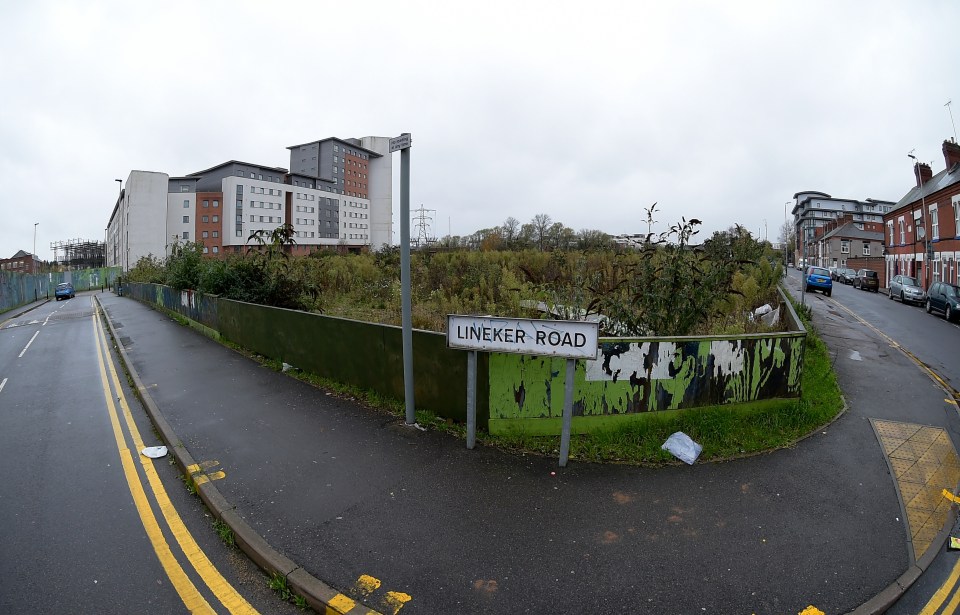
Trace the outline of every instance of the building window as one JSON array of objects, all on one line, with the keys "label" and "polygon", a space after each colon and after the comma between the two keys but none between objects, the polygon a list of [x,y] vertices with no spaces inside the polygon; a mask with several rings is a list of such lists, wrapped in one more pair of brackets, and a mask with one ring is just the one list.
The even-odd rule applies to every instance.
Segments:
[{"label": "building window", "polygon": [[203,248],[203,253],[206,254],[208,253],[208,249],[205,245]]},{"label": "building window", "polygon": [[185,240],[189,240],[190,237],[188,236],[190,235],[188,231],[184,231],[182,234],[182,238]]},{"label": "building window", "polygon": [[212,217],[212,222],[215,223],[219,222],[219,216],[215,215],[213,216]]},{"label": "building window", "polygon": [[189,186],[187,185],[181,185],[180,187],[180,191],[183,192],[189,192]]},{"label": "building window", "polygon": [[939,240],[939,230],[938,209],[936,205],[932,205],[929,209],[930,218],[931,222],[931,240]]},{"label": "building window", "polygon": [[219,246],[213,246],[212,250],[214,254],[219,252]]},{"label": "building window", "polygon": [[952,203],[954,212],[955,232],[955,236],[960,237],[960,195],[952,197]]},{"label": "building window", "polygon": [[850,250],[850,244],[849,240],[841,240],[841,253],[844,254],[849,254]]},{"label": "building window", "polygon": [[182,222],[185,223],[189,223],[189,216],[183,216],[182,218]]},{"label": "building window", "polygon": [[212,231],[212,237],[214,238],[218,238],[219,236],[219,232],[217,231]]},{"label": "building window", "polygon": [[204,208],[208,208],[209,206],[209,201],[207,200],[203,200],[203,206]]},{"label": "building window", "polygon": [[209,216],[202,216],[202,222],[204,223],[208,223],[209,221]]},{"label": "building window", "polygon": [[890,246],[894,245],[894,231],[892,222],[888,222],[889,238],[889,244]]},{"label": "building window", "polygon": [[868,242],[864,242],[863,245],[863,256],[870,256],[870,246]]},{"label": "building window", "polygon": [[242,228],[238,228],[235,233],[237,237],[242,237]]},{"label": "building window", "polygon": [[184,200],[183,203],[183,208],[189,208],[189,200]]},{"label": "building window", "polygon": [[219,202],[218,200],[214,200],[213,202],[213,206],[214,208],[218,208],[219,206]]},{"label": "building window", "polygon": [[207,238],[208,236],[208,231],[202,231],[202,238]]},{"label": "building window", "polygon": [[898,219],[900,245],[905,245],[905,230],[904,221],[902,217]]}]

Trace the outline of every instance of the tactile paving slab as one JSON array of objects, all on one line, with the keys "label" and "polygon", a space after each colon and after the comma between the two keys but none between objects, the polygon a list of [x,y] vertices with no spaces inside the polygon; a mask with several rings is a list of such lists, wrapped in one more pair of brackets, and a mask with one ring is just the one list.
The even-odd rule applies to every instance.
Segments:
[{"label": "tactile paving slab", "polygon": [[941,492],[945,489],[954,494],[960,479],[960,459],[946,431],[937,427],[881,420],[870,420],[890,464],[905,512],[905,518],[912,541],[914,556],[917,560],[921,558],[946,522],[951,503]]}]

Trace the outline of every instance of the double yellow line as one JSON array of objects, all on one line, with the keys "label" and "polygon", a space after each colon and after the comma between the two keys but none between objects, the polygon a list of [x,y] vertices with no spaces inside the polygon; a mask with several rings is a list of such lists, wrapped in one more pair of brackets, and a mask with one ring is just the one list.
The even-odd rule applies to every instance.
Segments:
[{"label": "double yellow line", "polygon": [[[120,422],[115,400],[119,405],[135,451],[143,450],[144,444],[132,415],[114,365],[100,317],[100,309],[97,304],[93,319],[100,375],[107,408],[126,480],[143,525],[155,552],[170,581],[191,613],[216,613],[188,576],[172,551],[158,522],[137,469]],[[196,542],[182,521],[167,494],[153,464],[153,460],[137,453],[143,473],[146,477],[155,502],[169,530],[193,568],[214,595],[230,613],[237,615],[256,614],[257,612],[222,576]]]}]

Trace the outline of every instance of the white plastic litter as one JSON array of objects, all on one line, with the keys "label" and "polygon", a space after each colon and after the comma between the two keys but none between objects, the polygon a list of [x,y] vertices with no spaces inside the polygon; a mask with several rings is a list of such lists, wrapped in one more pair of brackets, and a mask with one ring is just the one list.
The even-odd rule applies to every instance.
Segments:
[{"label": "white plastic litter", "polygon": [[168,451],[166,446],[156,446],[144,448],[141,452],[141,454],[149,458],[155,459],[165,457]]},{"label": "white plastic litter", "polygon": [[285,373],[293,369],[293,366],[283,361],[282,366],[282,372]]},{"label": "white plastic litter", "polygon": [[674,432],[664,443],[661,448],[669,452],[679,459],[691,465],[697,460],[702,451],[702,446],[694,441],[683,432]]},{"label": "white plastic litter", "polygon": [[765,304],[757,308],[754,312],[754,316],[761,316],[770,312],[774,310],[769,304]]}]

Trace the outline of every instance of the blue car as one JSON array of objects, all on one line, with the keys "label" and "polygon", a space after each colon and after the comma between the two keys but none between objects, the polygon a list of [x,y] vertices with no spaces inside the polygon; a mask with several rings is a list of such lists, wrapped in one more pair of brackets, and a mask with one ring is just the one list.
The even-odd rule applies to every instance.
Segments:
[{"label": "blue car", "polygon": [[803,283],[805,292],[811,292],[815,290],[819,290],[829,297],[832,293],[832,282],[831,275],[828,269],[820,267],[811,266],[807,268]]},{"label": "blue car", "polygon": [[71,283],[61,283],[56,286],[55,292],[55,297],[57,301],[64,299],[70,299],[75,297],[75,292],[74,288]]}]

